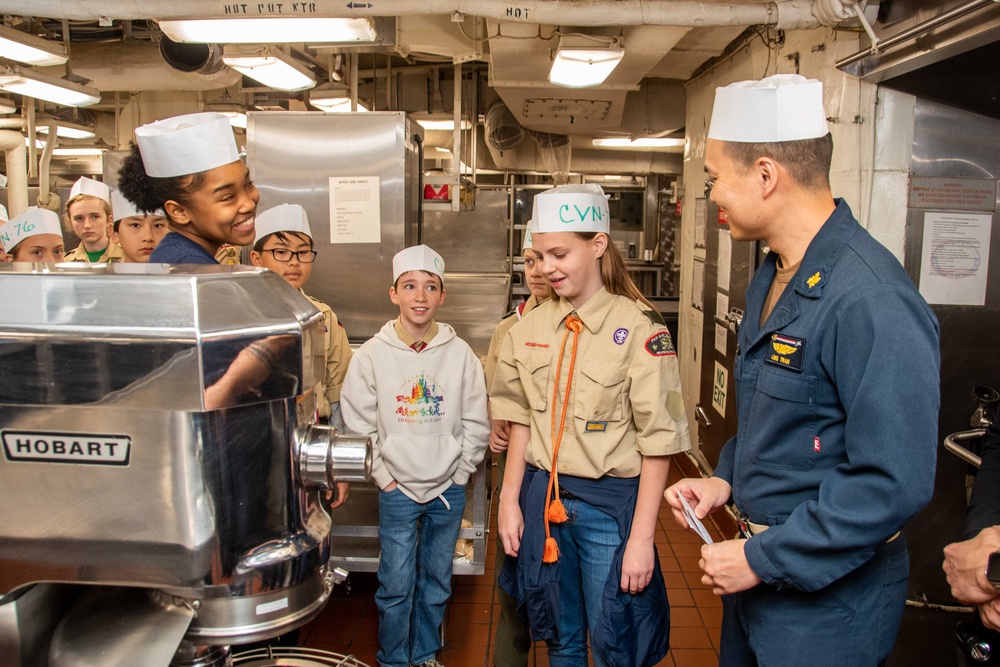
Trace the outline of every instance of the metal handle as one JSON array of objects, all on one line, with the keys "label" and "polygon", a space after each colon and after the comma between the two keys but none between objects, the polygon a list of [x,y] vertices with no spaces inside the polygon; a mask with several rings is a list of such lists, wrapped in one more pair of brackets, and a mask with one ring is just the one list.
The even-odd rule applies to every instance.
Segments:
[{"label": "metal handle", "polygon": [[695,410],[695,415],[696,421],[702,425],[707,428],[711,426],[711,423],[707,416],[707,415],[700,405],[701,404],[697,404]]},{"label": "metal handle", "polygon": [[303,486],[309,490],[329,489],[339,482],[370,482],[372,459],[372,447],[370,437],[341,435],[334,427],[315,424],[309,424],[297,435],[296,442],[300,479]]},{"label": "metal handle", "polygon": [[945,449],[977,468],[981,466],[982,461],[981,457],[968,449],[957,443],[961,442],[979,439],[985,437],[986,429],[979,428],[966,431],[953,433],[945,437],[943,444]]},{"label": "metal handle", "polygon": [[736,308],[731,308],[725,317],[725,319],[728,323],[728,328],[732,333],[737,334],[741,325],[744,314],[744,311]]}]

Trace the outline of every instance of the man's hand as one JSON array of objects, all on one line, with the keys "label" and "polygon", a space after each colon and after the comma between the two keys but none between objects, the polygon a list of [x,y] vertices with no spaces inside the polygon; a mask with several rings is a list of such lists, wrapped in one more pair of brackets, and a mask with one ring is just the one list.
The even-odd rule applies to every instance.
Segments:
[{"label": "man's hand", "polygon": [[744,550],[746,540],[738,539],[702,546],[699,566],[705,573],[701,582],[712,588],[714,594],[719,595],[729,594],[747,590],[761,583],[761,579],[755,574],[748,564]]},{"label": "man's hand", "polygon": [[729,483],[719,478],[686,478],[668,488],[664,493],[664,497],[671,508],[675,519],[677,523],[688,530],[693,530],[684,517],[681,503],[676,496],[679,491],[692,507],[697,518],[702,519],[722,506],[729,500],[731,493],[731,487]]},{"label": "man's hand", "polygon": [[944,548],[944,560],[942,567],[946,574],[952,595],[963,604],[980,605],[992,601],[1000,595],[986,579],[985,572],[990,554],[1000,549],[1000,526],[994,526],[983,529],[975,538],[961,542],[953,543]]},{"label": "man's hand", "polygon": [[509,446],[510,424],[508,421],[504,420],[491,419],[491,428],[488,441],[489,449],[494,453],[499,454],[505,452]]},{"label": "man's hand", "polygon": [[1000,633],[1000,596],[990,601],[981,605],[977,605],[977,609],[984,626]]}]

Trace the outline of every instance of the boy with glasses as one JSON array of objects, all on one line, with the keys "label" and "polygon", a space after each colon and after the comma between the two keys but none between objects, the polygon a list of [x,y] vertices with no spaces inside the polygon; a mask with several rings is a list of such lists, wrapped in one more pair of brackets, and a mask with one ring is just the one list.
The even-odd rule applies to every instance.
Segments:
[{"label": "boy with glasses", "polygon": [[[346,332],[329,306],[305,294],[302,290],[310,275],[317,253],[313,248],[313,241],[307,215],[300,205],[283,204],[256,215],[256,236],[250,258],[252,265],[270,270],[281,276],[292,286],[300,291],[324,315],[325,333],[325,361],[326,373],[317,392],[318,413],[341,432],[345,430],[340,409],[340,397],[341,389],[352,354]],[[337,496],[332,508],[343,503],[349,491],[349,484],[338,484]]]}]

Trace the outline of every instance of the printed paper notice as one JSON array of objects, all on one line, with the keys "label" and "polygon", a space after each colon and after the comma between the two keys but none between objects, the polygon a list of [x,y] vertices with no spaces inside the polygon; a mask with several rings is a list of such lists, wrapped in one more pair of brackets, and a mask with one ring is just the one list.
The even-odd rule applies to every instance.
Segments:
[{"label": "printed paper notice", "polygon": [[729,231],[720,229],[718,236],[718,271],[717,288],[730,292],[731,269],[732,247],[731,235]]},{"label": "printed paper notice", "polygon": [[983,306],[985,302],[990,245],[992,215],[948,212],[929,212],[925,214],[919,290],[929,304],[941,304]]},{"label": "printed paper notice", "polygon": [[330,204],[330,242],[335,244],[381,243],[381,228],[379,188],[380,182],[378,175],[368,177],[333,177],[329,178]]},{"label": "printed paper notice", "polygon": [[716,350],[725,357],[726,352],[728,328],[716,322],[715,327],[715,341],[714,345]]},{"label": "printed paper notice", "polygon": [[715,361],[712,401],[713,408],[721,415],[725,417],[728,378],[726,369],[717,361]]}]

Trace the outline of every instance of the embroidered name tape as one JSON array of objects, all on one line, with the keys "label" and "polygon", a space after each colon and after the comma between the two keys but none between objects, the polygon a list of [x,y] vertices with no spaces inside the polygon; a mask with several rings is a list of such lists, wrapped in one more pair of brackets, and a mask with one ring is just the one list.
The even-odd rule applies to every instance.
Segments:
[{"label": "embroidered name tape", "polygon": [[602,432],[606,431],[607,427],[607,421],[588,421],[585,428],[586,432]]},{"label": "embroidered name tape", "polygon": [[654,334],[648,338],[644,345],[646,351],[653,356],[675,356],[676,354],[672,341],[668,332],[662,331]]},{"label": "embroidered name tape", "polygon": [[770,364],[795,370],[801,372],[803,365],[805,339],[774,333],[771,338],[771,344],[764,361]]}]

